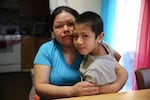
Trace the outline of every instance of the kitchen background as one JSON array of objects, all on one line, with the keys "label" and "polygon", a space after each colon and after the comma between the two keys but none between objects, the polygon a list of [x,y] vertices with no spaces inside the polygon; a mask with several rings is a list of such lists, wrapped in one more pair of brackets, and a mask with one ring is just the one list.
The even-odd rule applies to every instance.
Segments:
[{"label": "kitchen background", "polygon": [[50,3],[51,0],[1,0],[0,3],[0,82],[0,100],[29,100],[29,97],[30,91],[32,87],[32,71],[33,65],[32,63],[35,55],[39,47],[42,43],[47,41],[51,39],[51,33],[49,27],[49,19],[51,11],[52,11],[51,6],[55,7],[61,5],[62,3],[60,2],[65,2],[66,5],[71,7],[77,9],[80,13],[84,11],[89,10],[99,13],[100,13],[101,0],[52,0],[54,4]]},{"label": "kitchen background", "polygon": [[[49,39],[51,34],[50,34],[48,26],[48,18],[50,15],[49,8],[49,4],[48,0],[40,1],[42,0],[37,0],[36,6],[34,3],[34,0],[1,0],[0,5],[0,72],[20,71],[24,69],[28,69],[32,68],[32,61],[34,54],[32,53],[36,52],[36,46],[38,41],[37,40],[36,42],[37,38],[49,37]],[[28,62],[26,61],[27,59],[28,61]],[[28,45],[28,49],[27,47]]]},{"label": "kitchen background", "polygon": [[[51,35],[49,27],[49,20],[51,9],[52,6],[54,8],[60,5],[64,4],[73,8],[77,9],[80,13],[86,10],[91,10],[100,13],[100,0],[93,0],[95,1],[89,0],[81,0],[83,1],[77,0],[49,0],[54,2],[51,3],[47,0],[42,1],[40,0],[36,0],[36,4],[34,0],[1,0],[0,3],[0,72],[19,71],[32,68],[32,64],[34,56],[39,46],[42,43],[50,39]],[[65,2],[67,3],[62,3]]]}]

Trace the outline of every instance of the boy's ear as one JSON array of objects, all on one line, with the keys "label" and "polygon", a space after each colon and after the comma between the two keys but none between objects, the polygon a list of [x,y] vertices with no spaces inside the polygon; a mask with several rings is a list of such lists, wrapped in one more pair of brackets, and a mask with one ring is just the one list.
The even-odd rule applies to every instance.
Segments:
[{"label": "boy's ear", "polygon": [[103,40],[104,36],[104,32],[101,32],[98,36],[97,38],[99,43],[100,42]]},{"label": "boy's ear", "polygon": [[100,34],[100,38],[103,39],[104,37],[104,32],[101,32]]}]

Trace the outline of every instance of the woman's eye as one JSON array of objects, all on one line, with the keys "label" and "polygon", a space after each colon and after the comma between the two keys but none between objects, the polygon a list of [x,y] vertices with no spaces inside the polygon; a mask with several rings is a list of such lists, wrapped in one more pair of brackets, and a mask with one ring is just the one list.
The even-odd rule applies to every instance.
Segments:
[{"label": "woman's eye", "polygon": [[63,27],[63,25],[56,25],[55,28],[57,29]]},{"label": "woman's eye", "polygon": [[72,22],[67,25],[72,27],[73,25],[73,23]]}]

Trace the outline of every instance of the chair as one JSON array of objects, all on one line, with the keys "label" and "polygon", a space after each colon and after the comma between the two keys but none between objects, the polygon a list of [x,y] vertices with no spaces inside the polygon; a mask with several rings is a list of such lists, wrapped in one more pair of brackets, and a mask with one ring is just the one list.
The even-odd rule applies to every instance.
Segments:
[{"label": "chair", "polygon": [[139,90],[142,89],[146,89],[150,88],[150,68],[145,68],[143,69],[137,69],[135,72],[137,84]]}]

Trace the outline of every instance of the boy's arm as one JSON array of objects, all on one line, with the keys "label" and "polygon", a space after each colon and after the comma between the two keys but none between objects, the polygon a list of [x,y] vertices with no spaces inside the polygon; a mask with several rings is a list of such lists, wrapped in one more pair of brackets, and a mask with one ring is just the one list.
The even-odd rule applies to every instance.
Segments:
[{"label": "boy's arm", "polygon": [[128,78],[128,74],[126,70],[118,63],[117,64],[116,71],[117,77],[116,81],[113,83],[105,85],[99,87],[100,91],[100,93],[112,93],[120,91],[125,84]]}]

